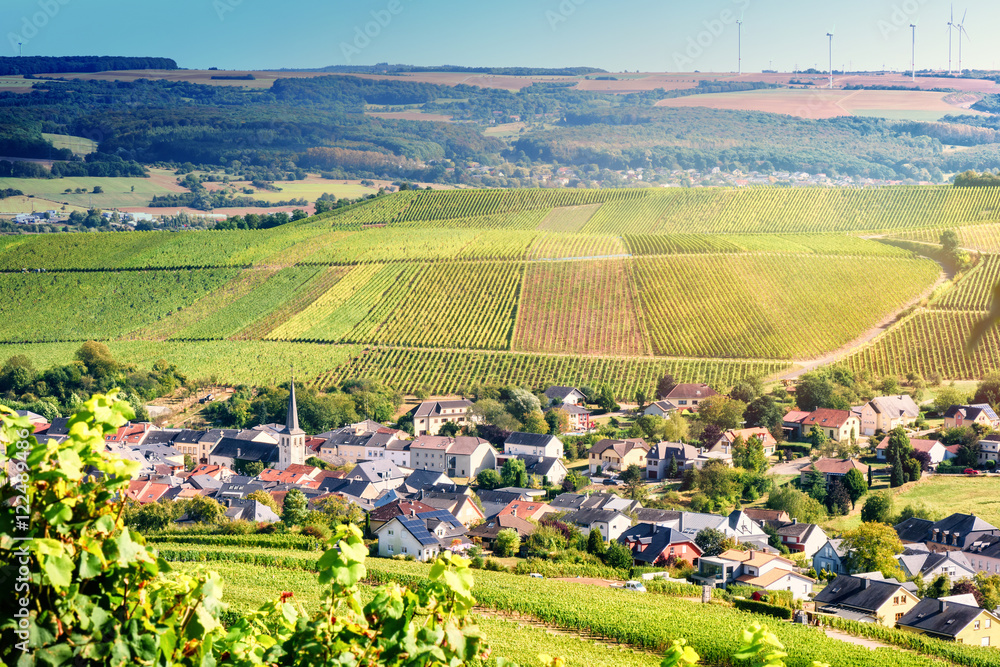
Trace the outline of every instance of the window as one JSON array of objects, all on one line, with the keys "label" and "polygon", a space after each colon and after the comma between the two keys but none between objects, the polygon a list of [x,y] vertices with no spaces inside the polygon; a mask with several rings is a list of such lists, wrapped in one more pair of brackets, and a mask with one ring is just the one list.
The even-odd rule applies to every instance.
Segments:
[{"label": "window", "polygon": [[388,552],[391,553],[395,550],[394,549],[393,545],[389,544],[387,548]]},{"label": "window", "polygon": [[987,618],[985,619],[984,620],[983,625],[984,629],[988,629],[991,628],[991,619]]},{"label": "window", "polygon": [[403,546],[402,549],[402,553],[407,553],[407,547]]},{"label": "window", "polygon": [[896,613],[895,618],[895,619],[897,622],[905,615],[902,613]]},{"label": "window", "polygon": [[981,625],[979,620],[976,620],[974,623],[974,630],[979,630]]},{"label": "window", "polygon": [[990,640],[989,636],[986,636],[981,639],[981,646],[990,646]]},{"label": "window", "polygon": [[893,602],[894,605],[898,605],[899,603],[899,596],[895,596]]}]

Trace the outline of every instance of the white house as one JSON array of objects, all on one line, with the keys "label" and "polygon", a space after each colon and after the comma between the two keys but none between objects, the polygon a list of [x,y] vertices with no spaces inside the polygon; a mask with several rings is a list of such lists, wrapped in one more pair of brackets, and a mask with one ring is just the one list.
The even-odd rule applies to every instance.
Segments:
[{"label": "white house", "polygon": [[[922,439],[911,439],[910,443],[914,450],[927,453],[930,457],[930,462],[931,466],[935,467],[943,461],[955,458],[956,454],[951,451],[943,444],[939,441]],[[886,451],[889,440],[889,436],[885,436],[876,448],[877,459],[881,461],[886,460]]]},{"label": "white house", "polygon": [[557,386],[547,388],[544,393],[552,405],[564,404],[571,405],[584,405],[586,402],[586,396],[580,391],[573,387]]},{"label": "white house", "polygon": [[920,416],[920,409],[909,395],[894,395],[874,398],[860,408],[861,434],[868,436],[874,435],[876,431],[889,432],[897,426],[908,426],[914,423]]},{"label": "white house", "polygon": [[529,456],[553,458],[563,458],[563,443],[553,435],[514,432],[504,441],[504,454],[519,456]]},{"label": "white house", "polygon": [[467,531],[460,521],[448,512],[441,510],[419,513],[412,509],[409,515],[396,516],[375,530],[378,542],[379,555],[383,557],[410,556],[422,561],[432,560],[440,553],[447,550],[461,550],[470,543],[463,537]]},{"label": "white house", "polygon": [[666,418],[676,410],[677,406],[670,401],[666,400],[660,400],[648,405],[644,411],[644,415]]},{"label": "white house", "polygon": [[567,523],[575,525],[587,534],[591,530],[598,530],[604,539],[606,543],[619,538],[623,532],[631,526],[631,520],[627,515],[615,510],[591,509],[581,509],[566,515],[562,520]]},{"label": "white house", "polygon": [[896,557],[908,579],[918,575],[926,582],[930,582],[938,576],[945,573],[953,583],[963,578],[973,578],[977,570],[970,564],[969,559],[963,551],[947,551],[942,553],[920,552],[909,549]]},{"label": "white house", "polygon": [[847,565],[847,551],[842,545],[843,539],[828,539],[826,543],[814,554],[812,561],[813,567],[817,573],[824,571],[836,574],[849,574],[849,569]]}]

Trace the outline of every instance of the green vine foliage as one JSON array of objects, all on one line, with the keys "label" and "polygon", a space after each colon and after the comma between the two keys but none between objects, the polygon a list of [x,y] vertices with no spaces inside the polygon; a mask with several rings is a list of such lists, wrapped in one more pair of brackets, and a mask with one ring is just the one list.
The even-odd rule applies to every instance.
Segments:
[{"label": "green vine foliage", "polygon": [[[325,586],[320,611],[310,615],[283,596],[225,626],[220,621],[223,583],[215,572],[204,570],[193,575],[172,569],[143,538],[123,525],[124,492],[138,464],[104,454],[105,437],[132,417],[131,409],[114,394],[89,399],[69,422],[70,435],[62,444],[34,439],[29,422],[0,405],[0,438],[5,456],[0,479],[0,500],[13,511],[0,514],[0,578],[17,594],[0,597],[0,662],[18,667],[51,666],[127,665],[162,666],[459,667],[484,661],[491,653],[473,622],[473,577],[465,559],[448,553],[435,563],[426,579],[408,587],[388,582],[363,597],[367,551],[360,530],[350,523],[340,527],[316,565],[319,582]],[[769,667],[781,667],[782,645],[766,630],[756,625],[744,634],[744,647],[733,657]],[[662,667],[687,667],[697,664],[699,656],[681,638],[666,653]],[[563,658],[540,655],[545,667],[564,667]],[[499,657],[497,667],[517,667]]]}]

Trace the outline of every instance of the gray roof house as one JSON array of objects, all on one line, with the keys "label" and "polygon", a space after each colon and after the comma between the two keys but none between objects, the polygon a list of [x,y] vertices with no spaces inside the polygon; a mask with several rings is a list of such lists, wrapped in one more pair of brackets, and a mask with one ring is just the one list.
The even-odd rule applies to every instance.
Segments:
[{"label": "gray roof house", "polygon": [[927,548],[935,551],[952,549],[959,550],[966,548],[988,536],[1000,536],[1000,529],[974,515],[955,513],[937,522],[913,517],[893,527],[904,544],[910,543],[925,544]]}]

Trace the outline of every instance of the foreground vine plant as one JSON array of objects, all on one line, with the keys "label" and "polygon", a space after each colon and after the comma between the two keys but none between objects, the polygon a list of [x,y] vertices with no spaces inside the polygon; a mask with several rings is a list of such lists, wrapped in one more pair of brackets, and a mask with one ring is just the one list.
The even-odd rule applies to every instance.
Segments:
[{"label": "foreground vine plant", "polygon": [[[359,585],[367,576],[367,550],[359,530],[353,525],[342,526],[317,564],[319,582],[325,586],[320,612],[310,615],[282,597],[224,627],[220,621],[223,583],[215,572],[184,573],[174,570],[122,522],[125,491],[138,464],[103,454],[105,437],[133,417],[129,406],[112,395],[92,397],[69,421],[69,438],[61,444],[34,439],[29,422],[0,405],[0,438],[4,451],[0,495],[6,510],[0,518],[0,560],[4,587],[17,593],[0,597],[0,659],[5,666],[64,665],[233,666],[458,667],[488,659],[490,652],[473,621],[473,579],[466,560],[450,554],[438,560],[421,586],[406,587],[391,583],[376,588],[374,597],[364,605]],[[737,664],[782,667],[783,648],[777,638],[756,625],[744,633],[742,649],[733,656]],[[687,667],[697,664],[700,656],[682,640],[676,640],[667,651],[661,667]],[[542,655],[539,660],[548,667],[565,667],[564,659]],[[517,667],[497,657],[497,667]]]}]

